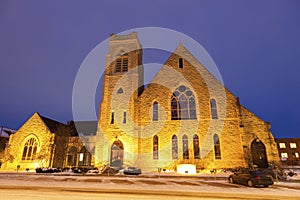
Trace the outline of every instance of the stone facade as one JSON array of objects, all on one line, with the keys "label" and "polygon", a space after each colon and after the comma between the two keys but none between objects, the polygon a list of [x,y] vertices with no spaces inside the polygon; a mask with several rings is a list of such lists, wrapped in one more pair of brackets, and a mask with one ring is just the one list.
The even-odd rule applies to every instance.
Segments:
[{"label": "stone facade", "polygon": [[99,119],[97,123],[97,129],[79,137],[74,137],[74,132],[81,132],[73,129],[69,132],[70,124],[65,125],[41,116],[37,112],[10,138],[8,147],[6,151],[6,161],[4,165],[6,169],[16,169],[17,165],[22,168],[51,167],[101,167],[105,165],[118,166],[135,166],[147,171],[155,171],[159,168],[175,170],[179,164],[193,164],[197,170],[205,170],[244,167],[268,167],[269,163],[278,164],[279,160],[276,143],[270,129],[270,124],[264,121],[239,103],[239,99],[235,96],[217,79],[180,43],[176,49],[150,83],[145,88],[144,83],[144,69],[142,61],[142,46],[138,39],[137,33],[130,34],[118,36],[114,34],[110,35],[109,50],[106,59],[106,67],[102,91],[102,99],[99,109]]},{"label": "stone facade", "polygon": [[[47,167],[51,165],[50,160],[53,155],[51,155],[52,151],[51,146],[54,140],[54,135],[46,125],[43,121],[41,117],[38,113],[36,113],[28,119],[25,123],[15,134],[11,135],[9,140],[8,147],[6,150],[6,161],[3,167],[5,169],[17,169],[18,165],[22,171],[27,168],[32,169],[39,167]],[[37,149],[34,155],[36,157],[27,159],[27,157],[23,155],[24,147],[28,140],[33,139],[36,141],[36,145]],[[30,146],[32,147],[31,154],[33,153],[33,149],[35,145]]]},{"label": "stone facade", "polygon": [[[274,138],[270,131],[270,124],[265,122],[240,104],[238,99],[227,89],[181,44],[177,48],[151,82],[145,89],[143,85],[143,69],[141,57],[142,51],[136,32],[125,36],[112,35],[110,39],[110,47],[107,57],[107,66],[104,81],[103,91],[99,114],[99,127],[97,135],[96,154],[96,165],[113,164],[113,157],[118,156],[121,163],[126,166],[134,165],[146,170],[157,170],[157,168],[164,168],[174,170],[178,164],[195,164],[198,170],[202,169],[246,167],[250,166],[267,167],[270,162],[278,163],[278,155]],[[172,120],[171,98],[177,88],[189,88],[195,98],[196,110],[196,115],[193,119],[183,120]],[[118,67],[124,54],[128,60],[128,70],[120,71]],[[172,136],[177,137],[177,157],[172,155],[173,148],[172,141]],[[218,116],[214,119],[212,115],[211,99],[215,101]],[[198,138],[200,151],[198,155],[194,150],[194,137]],[[188,144],[188,159],[184,152],[185,144]],[[217,148],[214,139],[214,135],[218,135],[219,141]],[[153,111],[155,102],[158,106],[158,111]],[[157,119],[153,120],[153,112],[157,112]],[[182,138],[187,136],[187,139],[185,143]],[[216,151],[221,151],[220,155],[216,155]],[[154,136],[158,141],[154,143]]]},{"label": "stone facade", "polygon": [[95,136],[84,137],[78,137],[77,132],[74,128],[74,123],[69,123],[66,125],[51,119],[42,116],[38,113],[34,113],[24,124],[18,131],[10,136],[8,146],[5,151],[4,162],[1,168],[8,170],[27,170],[25,169],[33,170],[40,167],[47,167],[70,168],[74,167],[89,168],[93,166],[94,158],[91,154],[93,150],[95,142]]}]

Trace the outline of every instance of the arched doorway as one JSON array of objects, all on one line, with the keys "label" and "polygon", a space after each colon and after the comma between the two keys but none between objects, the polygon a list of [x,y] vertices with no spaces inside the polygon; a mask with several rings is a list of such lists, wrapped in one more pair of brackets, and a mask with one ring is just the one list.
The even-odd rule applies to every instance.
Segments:
[{"label": "arched doorway", "polygon": [[124,149],[122,142],[120,140],[116,140],[112,145],[111,147],[111,151],[110,166],[117,167],[121,167],[123,165]]},{"label": "arched doorway", "polygon": [[266,168],[268,167],[268,163],[267,158],[265,145],[258,139],[255,139],[251,144],[251,152],[253,165],[255,165],[259,168]]}]

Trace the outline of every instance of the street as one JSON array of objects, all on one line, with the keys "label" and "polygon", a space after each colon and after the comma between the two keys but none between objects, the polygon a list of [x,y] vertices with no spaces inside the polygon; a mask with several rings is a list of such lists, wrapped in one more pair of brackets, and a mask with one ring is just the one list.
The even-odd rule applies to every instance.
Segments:
[{"label": "street", "polygon": [[286,197],[271,195],[260,195],[238,194],[233,194],[227,193],[223,194],[208,192],[191,192],[187,193],[183,192],[169,191],[131,190],[122,189],[118,190],[105,189],[93,190],[76,188],[60,187],[61,188],[53,187],[37,187],[33,188],[27,187],[5,187],[1,186],[0,193],[1,195],[1,199],[8,200],[54,200],[60,199],[69,200],[89,200],[100,199],[104,200],[125,199],[135,200],[137,199],[152,200],[170,198],[174,200],[187,200],[200,199],[204,200],[213,199],[255,199],[274,200],[283,198],[287,200],[293,199],[297,199],[297,197]]}]

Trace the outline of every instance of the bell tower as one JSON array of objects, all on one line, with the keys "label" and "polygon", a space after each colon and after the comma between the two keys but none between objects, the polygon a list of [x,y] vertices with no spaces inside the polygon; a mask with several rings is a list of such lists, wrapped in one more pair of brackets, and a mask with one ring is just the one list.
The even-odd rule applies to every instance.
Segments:
[{"label": "bell tower", "polygon": [[135,128],[136,114],[137,113],[135,104],[139,96],[143,92],[144,76],[144,69],[142,63],[142,47],[138,39],[138,35],[135,31],[127,35],[121,35],[111,34],[109,41],[109,50],[106,59],[106,68],[103,82],[102,99],[99,110],[98,133],[99,140],[103,140],[98,145],[98,158],[101,163],[110,163],[112,166],[116,160],[113,155],[112,151],[112,146],[116,141],[123,144],[124,155],[119,163],[130,163],[130,159],[133,160],[134,155],[125,152],[135,152],[136,146],[138,142],[137,137],[138,132]]}]

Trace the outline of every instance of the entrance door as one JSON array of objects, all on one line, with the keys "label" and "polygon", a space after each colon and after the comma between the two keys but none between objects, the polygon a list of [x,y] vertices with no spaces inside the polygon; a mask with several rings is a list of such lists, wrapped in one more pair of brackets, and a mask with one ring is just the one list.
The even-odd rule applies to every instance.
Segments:
[{"label": "entrance door", "polygon": [[123,165],[124,149],[122,142],[119,140],[118,140],[114,142],[111,147],[111,153],[110,166],[115,167],[121,167]]},{"label": "entrance door", "polygon": [[255,166],[256,164],[258,168],[266,168],[268,167],[268,163],[267,158],[265,146],[261,141],[256,139],[251,143],[251,147],[252,161]]}]

